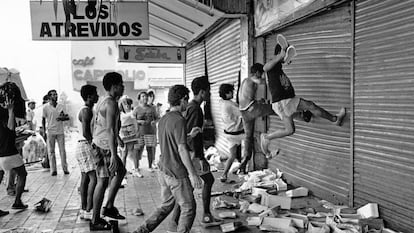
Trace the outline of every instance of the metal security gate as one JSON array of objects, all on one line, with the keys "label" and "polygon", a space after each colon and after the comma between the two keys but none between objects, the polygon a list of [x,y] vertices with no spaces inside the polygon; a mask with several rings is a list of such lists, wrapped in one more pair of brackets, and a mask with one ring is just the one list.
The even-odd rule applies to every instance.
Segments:
[{"label": "metal security gate", "polygon": [[191,83],[193,79],[200,76],[205,75],[205,52],[204,45],[203,43],[199,43],[192,47],[188,49],[187,50],[186,58],[187,57],[185,68],[185,85],[189,88],[191,93]]},{"label": "metal security gate", "polygon": [[216,141],[215,145],[218,150],[223,153],[229,153],[229,149],[227,145],[227,141],[224,134],[224,126],[221,119],[220,99],[218,91],[221,84],[226,83],[235,84],[235,88],[237,88],[238,74],[239,76],[241,58],[240,51],[240,32],[241,28],[239,19],[234,19],[225,25],[215,33],[206,39],[207,61],[207,65],[209,81],[214,83],[211,87],[211,107],[216,135]]},{"label": "metal security gate", "polygon": [[[297,50],[297,56],[290,65],[285,65],[284,70],[292,82],[297,96],[310,100],[332,113],[336,114],[342,106],[349,110],[350,103],[351,51],[351,24],[350,3],[346,3],[303,20],[298,23],[278,31],[266,38],[266,61],[272,57],[276,42],[276,35],[281,32]],[[309,188],[315,195],[337,203],[348,204],[350,168],[350,126],[348,114],[341,128],[324,119],[314,118],[308,124],[302,120],[295,120],[296,131],[294,135],[280,139],[272,140],[271,149],[280,148],[280,155],[270,161],[270,168],[278,168],[285,172],[288,181],[296,185],[301,185]],[[283,127],[279,117],[271,116],[268,133]]]},{"label": "metal security gate", "polygon": [[413,232],[414,226],[414,67],[414,1],[405,0],[393,1],[367,0],[365,1],[356,1],[355,16],[355,131],[354,141],[355,149],[354,159],[355,163],[354,180],[354,198],[356,206],[370,202],[379,203],[380,215],[391,228],[405,232]]}]

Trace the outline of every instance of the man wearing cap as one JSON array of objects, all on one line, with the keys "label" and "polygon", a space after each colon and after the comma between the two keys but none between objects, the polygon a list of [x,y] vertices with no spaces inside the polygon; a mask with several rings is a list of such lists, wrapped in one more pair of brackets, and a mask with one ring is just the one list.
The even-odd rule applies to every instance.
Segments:
[{"label": "man wearing cap", "polygon": [[26,117],[27,123],[29,127],[29,129],[35,131],[36,129],[35,115],[34,111],[35,107],[35,103],[36,104],[34,100],[29,100],[28,103],[28,108],[26,113]]},{"label": "man wearing cap", "polygon": [[[183,115],[186,119],[187,133],[189,134],[193,128],[199,129],[197,134],[192,137],[188,137],[187,141],[193,164],[198,174],[204,182],[203,183],[202,193],[203,207],[203,214],[202,223],[208,224],[219,221],[213,217],[210,210],[211,191],[214,181],[214,177],[210,170],[210,166],[204,155],[204,149],[202,127],[203,127],[204,119],[203,112],[200,106],[202,103],[210,98],[210,84],[206,76],[202,76],[194,79],[191,84],[191,88],[194,96],[192,100],[188,105]],[[177,207],[173,213],[172,219],[177,222],[180,211]]]}]

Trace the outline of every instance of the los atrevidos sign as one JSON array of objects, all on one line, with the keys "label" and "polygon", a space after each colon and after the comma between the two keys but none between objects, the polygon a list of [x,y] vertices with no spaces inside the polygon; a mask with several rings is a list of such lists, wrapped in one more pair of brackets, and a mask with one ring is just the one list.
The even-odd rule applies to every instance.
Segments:
[{"label": "los atrevidos sign", "polygon": [[95,0],[81,1],[70,0],[54,1],[43,1],[31,1],[30,3],[32,30],[32,40],[132,40],[149,39],[148,8],[148,1],[99,1]]},{"label": "los atrevidos sign", "polygon": [[127,45],[119,45],[119,56],[118,61],[121,62],[149,63],[186,63],[186,52],[184,47],[179,47],[157,46],[149,46]]}]

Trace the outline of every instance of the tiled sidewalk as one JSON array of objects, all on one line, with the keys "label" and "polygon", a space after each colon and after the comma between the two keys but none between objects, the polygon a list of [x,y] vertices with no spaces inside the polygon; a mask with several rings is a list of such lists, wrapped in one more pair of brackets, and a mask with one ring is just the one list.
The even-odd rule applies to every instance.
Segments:
[{"label": "tiled sidewalk", "polygon": [[[22,211],[11,210],[10,208],[14,198],[6,194],[6,189],[4,182],[0,186],[0,209],[9,210],[10,214],[0,218],[0,231],[16,227],[23,227],[35,229],[35,232],[89,232],[89,222],[79,219],[80,201],[80,197],[78,193],[78,188],[80,181],[80,174],[74,154],[76,142],[69,139],[66,144],[70,175],[64,175],[58,163],[58,175],[51,177],[49,171],[41,168],[39,163],[28,168],[28,176],[26,188],[30,191],[23,194],[23,202],[29,204],[29,209]],[[139,178],[128,175],[126,188],[121,189],[118,193],[115,204],[122,214],[126,216],[126,220],[119,221],[119,227],[121,232],[129,232],[134,230],[144,221],[147,216],[153,212],[160,201],[160,191],[156,176],[156,172],[150,173],[146,170],[147,164],[147,160],[144,155],[141,162],[144,178]],[[200,221],[202,210],[200,191],[195,191],[197,202],[197,214],[192,231],[194,233],[217,233],[221,231],[219,226],[205,229],[200,226]],[[44,196],[54,202],[50,212],[46,213],[40,213],[34,210],[34,204],[42,199]],[[222,184],[217,178],[212,190],[217,191],[228,190],[232,188],[232,184]],[[167,218],[154,232],[164,233],[167,229],[169,218]],[[135,208],[142,208],[145,214],[144,216],[135,216],[132,213]],[[258,228],[254,227],[247,227],[237,232],[260,232]],[[246,215],[235,210],[239,217],[237,221],[244,220]],[[216,172],[213,174],[217,177],[221,174]],[[238,177],[230,177],[234,180]],[[235,199],[229,198],[229,200],[235,201]],[[232,220],[226,220],[227,223]],[[218,211],[213,214],[217,215]]]}]

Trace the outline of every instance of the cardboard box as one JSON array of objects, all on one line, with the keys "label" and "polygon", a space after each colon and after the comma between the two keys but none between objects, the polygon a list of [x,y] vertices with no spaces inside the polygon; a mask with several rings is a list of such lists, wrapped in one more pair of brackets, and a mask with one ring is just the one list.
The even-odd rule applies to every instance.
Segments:
[{"label": "cardboard box", "polygon": [[308,191],[310,191],[306,188],[304,187],[301,187],[291,190],[286,191],[286,196],[291,197],[301,197],[308,196]]},{"label": "cardboard box", "polygon": [[330,227],[328,225],[324,224],[310,222],[308,225],[308,229],[307,233],[330,233]]},{"label": "cardboard box", "polygon": [[264,226],[269,226],[273,228],[280,229],[285,229],[289,228],[292,224],[292,220],[291,219],[283,218],[277,218],[265,217],[262,222],[261,225]]},{"label": "cardboard box", "polygon": [[291,207],[291,198],[289,197],[277,195],[271,195],[266,193],[265,195],[262,195],[261,201],[261,205],[268,206],[266,207],[271,207],[275,206],[280,205],[281,209],[290,209]]},{"label": "cardboard box", "polygon": [[376,232],[382,232],[382,231],[384,227],[384,223],[382,219],[360,219],[359,222],[360,229],[360,233],[367,233],[374,232],[373,229]]},{"label": "cardboard box", "polygon": [[358,209],[357,212],[363,218],[378,218],[379,216],[378,208],[378,204],[376,203],[369,203],[364,206]]},{"label": "cardboard box", "polygon": [[261,225],[263,218],[259,217],[247,217],[246,220],[248,225],[251,226],[257,226]]}]

